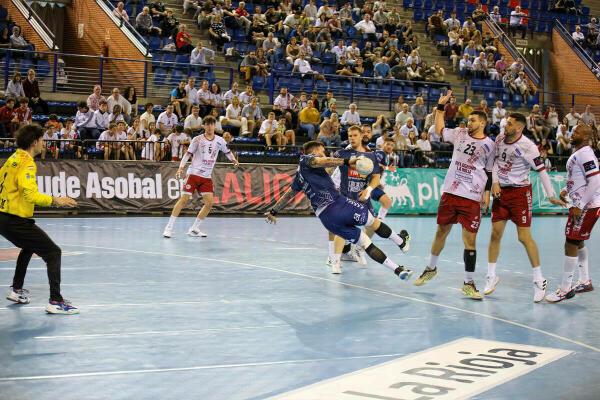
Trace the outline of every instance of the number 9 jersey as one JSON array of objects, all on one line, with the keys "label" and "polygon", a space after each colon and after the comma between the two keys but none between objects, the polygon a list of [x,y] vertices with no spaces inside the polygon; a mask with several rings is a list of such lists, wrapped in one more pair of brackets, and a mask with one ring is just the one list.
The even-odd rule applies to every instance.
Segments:
[{"label": "number 9 jersey", "polygon": [[486,136],[480,139],[474,138],[469,135],[467,128],[446,129],[442,130],[444,141],[452,143],[454,147],[452,159],[445,178],[443,188],[444,193],[452,194],[464,198],[473,200],[478,202],[482,201],[487,179],[486,171],[492,172],[496,152],[494,141]]}]

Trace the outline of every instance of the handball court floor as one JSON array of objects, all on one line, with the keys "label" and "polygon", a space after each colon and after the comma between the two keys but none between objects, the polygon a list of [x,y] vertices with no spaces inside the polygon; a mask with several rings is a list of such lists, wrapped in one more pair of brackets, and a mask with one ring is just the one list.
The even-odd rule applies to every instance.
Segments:
[{"label": "handball court floor", "polygon": [[[276,226],[265,224],[262,218],[208,218],[202,226],[209,238],[190,238],[185,234],[193,218],[178,218],[172,239],[164,239],[161,234],[167,219],[155,217],[89,218],[45,218],[36,220],[63,249],[62,294],[82,311],[76,316],[49,316],[42,311],[49,294],[45,266],[40,259],[32,259],[24,288],[31,290],[32,303],[20,306],[2,299],[0,310],[0,399],[240,399],[287,398],[286,393],[349,373],[343,378],[352,384],[353,373],[435,348],[432,358],[451,341],[470,338],[566,350],[559,358],[519,375],[479,388],[479,392],[469,397],[480,399],[598,399],[600,386],[600,293],[594,290],[558,304],[532,303],[532,277],[525,251],[517,240],[515,227],[508,224],[497,269],[502,281],[494,293],[479,302],[464,298],[460,292],[463,277],[462,246],[459,227],[455,227],[440,258],[439,275],[425,286],[415,287],[411,282],[424,269],[435,229],[435,218],[390,216],[387,221],[395,230],[408,229],[412,237],[410,253],[404,255],[390,242],[376,237],[375,242],[393,259],[415,271],[409,283],[399,280],[386,268],[370,260],[364,269],[355,263],[343,263],[343,275],[332,275],[326,266],[327,236],[316,218],[279,218]],[[565,217],[536,217],[531,228],[540,249],[543,270],[550,292],[557,287],[562,271]],[[485,218],[479,233],[476,283],[482,292],[485,280],[490,220]],[[12,281],[16,254],[10,243],[0,238],[0,280],[6,290]],[[416,399],[420,396],[364,394],[359,394],[327,395],[301,394],[293,399]],[[600,277],[599,230],[588,242],[591,278]],[[399,373],[415,364],[401,360],[396,368]],[[421,399],[453,398],[453,394],[425,396]]]}]

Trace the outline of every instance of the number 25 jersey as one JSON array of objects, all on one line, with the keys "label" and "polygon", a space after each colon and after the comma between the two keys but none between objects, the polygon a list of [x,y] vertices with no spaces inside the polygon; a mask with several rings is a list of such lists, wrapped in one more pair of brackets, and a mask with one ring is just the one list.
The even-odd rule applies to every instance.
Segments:
[{"label": "number 25 jersey", "polygon": [[443,190],[446,193],[473,200],[478,202],[482,200],[487,180],[486,170],[490,172],[492,171],[495,156],[495,142],[488,137],[477,139],[470,136],[467,128],[446,129],[441,130],[445,141],[452,143],[454,147],[452,159],[444,181]]}]

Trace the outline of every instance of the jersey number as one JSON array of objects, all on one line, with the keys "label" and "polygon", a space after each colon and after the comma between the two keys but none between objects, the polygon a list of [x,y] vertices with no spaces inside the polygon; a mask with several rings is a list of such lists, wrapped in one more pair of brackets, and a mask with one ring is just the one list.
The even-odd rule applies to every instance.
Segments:
[{"label": "jersey number", "polygon": [[506,161],[507,156],[506,151],[505,149],[504,152],[503,152],[501,157],[503,161]]},{"label": "jersey number", "polygon": [[464,149],[464,154],[466,154],[470,156],[473,156],[476,149],[476,146],[472,144],[467,144],[467,146],[465,150]]}]

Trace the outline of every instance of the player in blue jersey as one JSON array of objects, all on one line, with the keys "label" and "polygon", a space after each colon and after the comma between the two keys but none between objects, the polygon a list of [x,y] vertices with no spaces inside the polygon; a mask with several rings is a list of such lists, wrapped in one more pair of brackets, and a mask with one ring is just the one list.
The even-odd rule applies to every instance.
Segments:
[{"label": "player in blue jersey", "polygon": [[[358,226],[363,226],[371,228],[381,237],[392,240],[402,250],[407,243],[404,239],[385,224],[375,218],[364,203],[343,196],[336,188],[326,168],[344,166],[355,166],[357,158],[347,159],[325,157],[325,146],[319,141],[310,141],[303,145],[305,155],[301,156],[296,176],[291,186],[274,206],[265,214],[267,222],[276,224],[276,215],[291,198],[301,191],[307,196],[317,216],[328,231],[365,249],[367,254],[373,259],[389,268],[402,279],[407,279],[413,272],[393,262],[378,248],[372,243],[370,239]],[[335,267],[331,272],[336,273],[341,273],[340,257],[341,251],[341,245],[333,260]]]}]

